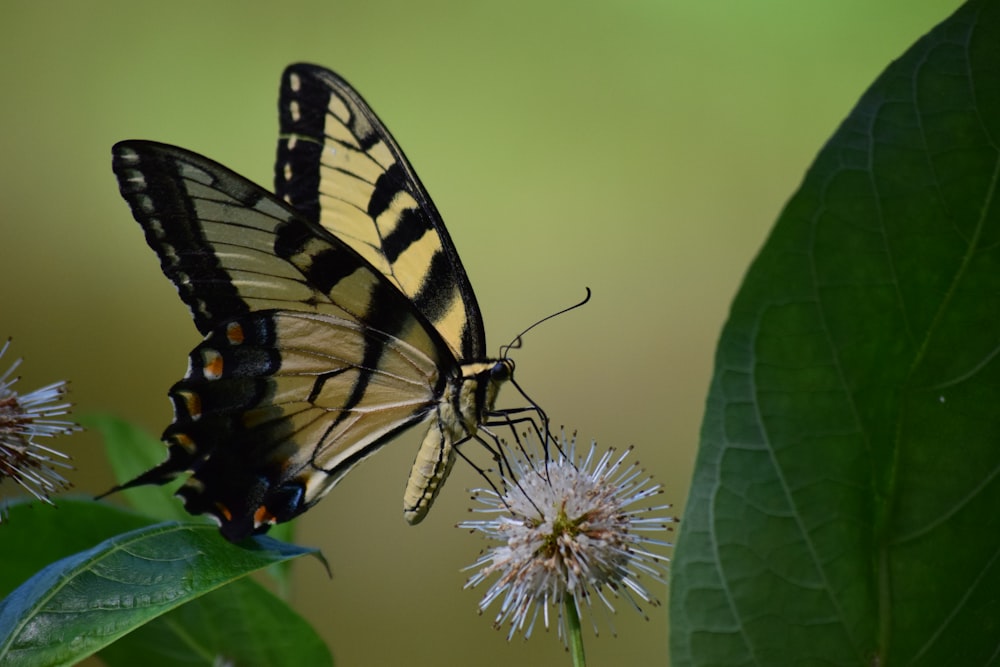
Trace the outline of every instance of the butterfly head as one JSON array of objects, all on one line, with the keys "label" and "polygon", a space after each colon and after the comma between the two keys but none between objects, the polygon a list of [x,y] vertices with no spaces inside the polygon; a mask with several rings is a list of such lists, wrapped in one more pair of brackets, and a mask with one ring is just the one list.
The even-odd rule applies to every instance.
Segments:
[{"label": "butterfly head", "polygon": [[514,370],[514,361],[507,357],[493,361],[483,374],[485,397],[481,404],[485,414],[493,410],[497,395],[501,386],[512,379]]},{"label": "butterfly head", "polygon": [[488,371],[490,380],[498,385],[504,383],[512,378],[515,366],[514,361],[508,357],[504,357],[495,361]]}]

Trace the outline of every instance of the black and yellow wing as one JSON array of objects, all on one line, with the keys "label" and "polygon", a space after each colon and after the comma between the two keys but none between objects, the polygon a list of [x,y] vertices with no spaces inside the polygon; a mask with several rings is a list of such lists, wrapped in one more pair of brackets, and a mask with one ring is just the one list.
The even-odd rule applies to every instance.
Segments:
[{"label": "black and yellow wing", "polygon": [[483,327],[474,294],[441,219],[394,141],[361,98],[341,78],[316,66],[294,65],[284,73],[281,100],[282,133],[276,177],[279,198],[219,164],[184,149],[145,141],[121,142],[113,148],[113,165],[122,193],[205,339],[190,354],[188,373],[170,391],[175,417],[162,436],[169,449],[168,460],[125,485],[162,483],[188,470],[192,473],[178,493],[189,511],[216,516],[226,537],[234,541],[300,514],[320,499],[349,469],[407,428],[424,421],[429,426],[404,494],[404,514],[412,524],[424,518],[454,460],[454,445],[473,435],[492,410],[498,389],[514,370],[510,360],[486,360]]},{"label": "black and yellow wing", "polygon": [[288,67],[283,74],[279,98],[280,134],[275,174],[275,193],[311,221],[319,224],[356,250],[401,290],[436,329],[459,360],[480,360],[486,355],[484,326],[476,298],[460,259],[439,213],[392,136],[356,91],[335,73],[314,65],[298,64]]}]

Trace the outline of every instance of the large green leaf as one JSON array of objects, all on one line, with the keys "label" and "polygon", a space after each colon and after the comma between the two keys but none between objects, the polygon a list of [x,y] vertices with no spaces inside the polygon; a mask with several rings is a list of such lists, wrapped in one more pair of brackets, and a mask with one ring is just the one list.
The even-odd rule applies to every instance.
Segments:
[{"label": "large green leaf", "polygon": [[180,607],[146,624],[101,651],[98,655],[108,667],[175,667],[185,665],[202,665],[225,664],[260,667],[291,665],[318,667],[334,664],[329,650],[310,625],[283,602],[251,579],[245,577]]},{"label": "large green leaf", "polygon": [[92,548],[67,557],[44,568],[0,602],[0,663],[7,665],[48,665],[73,664],[141,625],[189,601],[270,564],[314,552],[260,536],[234,546],[221,537],[214,525],[170,523],[145,527],[112,537]]},{"label": "large green leaf", "polygon": [[56,506],[24,501],[13,502],[8,505],[6,518],[0,525],[0,542],[3,546],[0,571],[0,597],[5,596],[32,576],[43,566],[91,547],[118,534],[152,524],[154,520],[107,504],[73,498],[59,497]]},{"label": "large green leaf", "polygon": [[1000,662],[1000,219],[997,196],[1000,173],[1000,1],[971,1],[909,49],[878,78],[817,158],[746,276],[720,340],[693,484],[672,569],[671,650],[673,667],[700,665],[982,665]]}]

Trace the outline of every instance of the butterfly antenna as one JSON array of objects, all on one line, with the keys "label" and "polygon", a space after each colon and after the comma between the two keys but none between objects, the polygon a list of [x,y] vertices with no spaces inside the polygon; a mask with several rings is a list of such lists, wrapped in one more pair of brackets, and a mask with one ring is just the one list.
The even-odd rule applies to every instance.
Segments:
[{"label": "butterfly antenna", "polygon": [[[518,425],[527,422],[538,438],[545,454],[545,472],[547,477],[549,457],[549,445],[553,444],[558,452],[563,453],[558,440],[550,433],[548,416],[538,403],[531,398],[512,376],[509,381],[528,403],[531,407],[495,411],[491,414],[496,420],[491,425],[503,425],[509,428],[519,449],[526,454],[524,447],[518,434]],[[532,329],[546,321],[580,307],[589,302],[592,292],[588,286],[584,297],[581,301],[542,318],[529,326],[521,332],[508,344],[500,347],[500,358],[507,358],[508,350],[520,348],[523,337]],[[534,413],[542,423],[536,422],[534,417],[526,413]]]},{"label": "butterfly antenna", "polygon": [[579,302],[542,318],[529,326],[514,337],[510,343],[503,345],[500,349],[500,358],[507,358],[507,352],[511,349],[517,349],[521,347],[521,341],[524,335],[537,326],[551,319],[564,314],[580,307],[589,302],[592,293],[589,287],[585,287],[586,293],[585,297]]}]

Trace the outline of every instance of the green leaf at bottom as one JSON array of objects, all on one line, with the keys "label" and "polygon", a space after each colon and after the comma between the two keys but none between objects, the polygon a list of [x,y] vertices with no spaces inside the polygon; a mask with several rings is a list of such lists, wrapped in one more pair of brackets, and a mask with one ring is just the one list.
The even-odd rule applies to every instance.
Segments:
[{"label": "green leaf at bottom", "polygon": [[72,555],[44,568],[0,602],[0,661],[5,665],[73,664],[146,622],[246,574],[272,564],[314,551],[259,536],[235,546],[222,539],[214,526],[170,523],[142,528],[113,537],[88,550]]},{"label": "green leaf at bottom", "polygon": [[101,651],[99,656],[108,667],[172,667],[188,665],[226,664],[259,667],[291,665],[322,667],[333,664],[329,650],[310,625],[284,603],[250,578],[243,578],[180,607],[144,625]]}]

